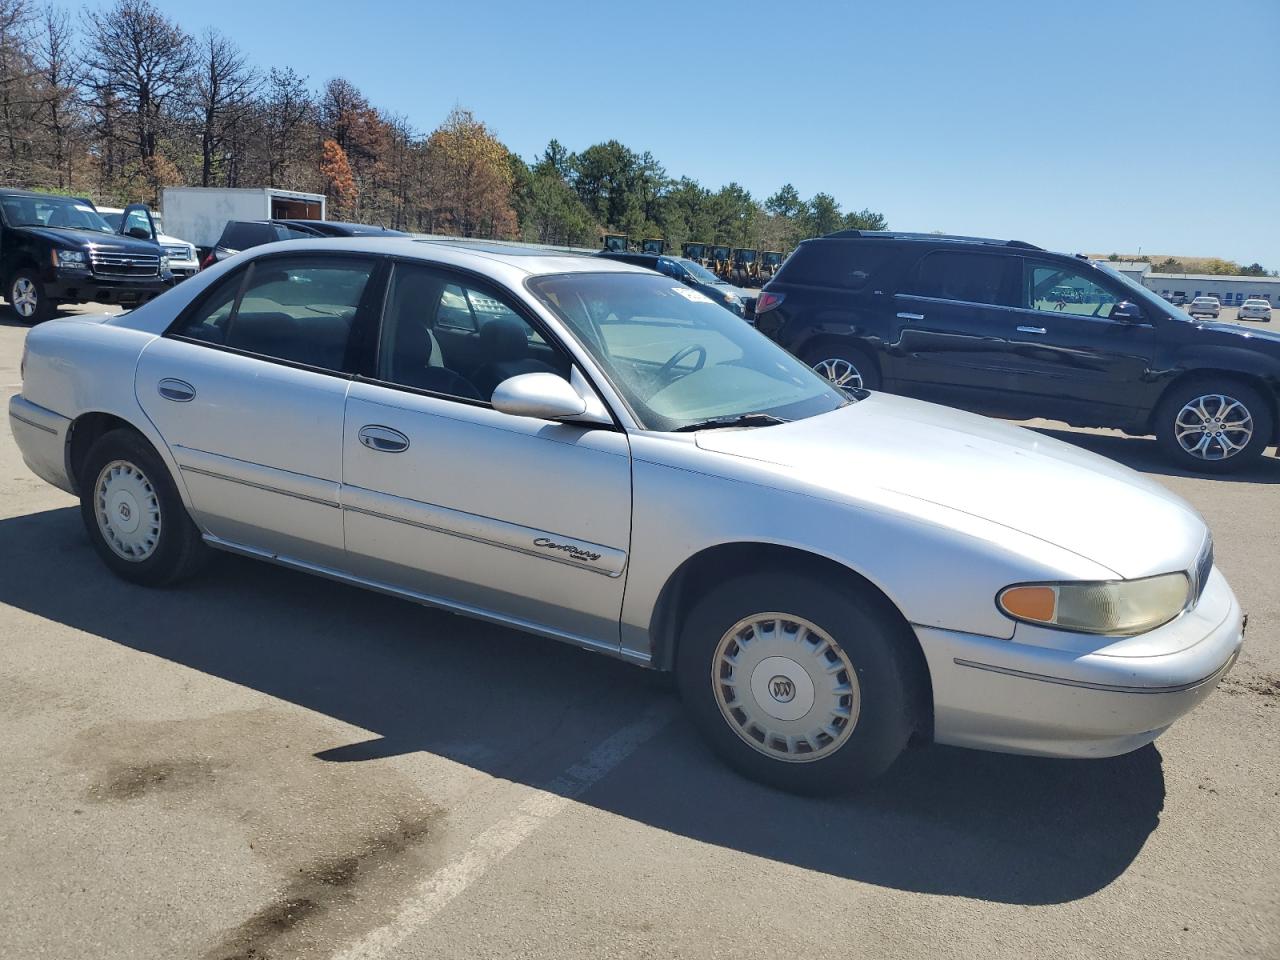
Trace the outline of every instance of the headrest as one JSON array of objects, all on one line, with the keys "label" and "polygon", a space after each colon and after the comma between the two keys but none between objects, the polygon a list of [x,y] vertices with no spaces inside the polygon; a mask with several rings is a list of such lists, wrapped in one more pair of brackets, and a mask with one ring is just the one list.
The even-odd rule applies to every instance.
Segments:
[{"label": "headrest", "polygon": [[480,340],[490,362],[500,362],[523,359],[528,351],[528,341],[525,326],[518,321],[504,318],[487,321],[480,329]]}]

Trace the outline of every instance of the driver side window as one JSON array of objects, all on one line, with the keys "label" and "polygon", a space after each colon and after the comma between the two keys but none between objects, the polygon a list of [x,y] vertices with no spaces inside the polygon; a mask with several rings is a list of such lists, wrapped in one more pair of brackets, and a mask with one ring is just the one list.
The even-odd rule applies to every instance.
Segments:
[{"label": "driver side window", "polygon": [[1100,318],[1108,318],[1117,301],[1115,295],[1080,272],[1063,266],[1029,261],[1024,274],[1023,307],[1042,312]]}]

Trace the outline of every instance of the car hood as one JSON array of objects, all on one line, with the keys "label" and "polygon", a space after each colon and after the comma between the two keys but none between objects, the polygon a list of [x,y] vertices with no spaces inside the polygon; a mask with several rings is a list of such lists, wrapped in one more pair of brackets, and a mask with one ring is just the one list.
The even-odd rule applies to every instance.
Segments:
[{"label": "car hood", "polygon": [[777,426],[703,431],[695,436],[701,449],[786,466],[802,480],[853,501],[868,485],[972,515],[1059,546],[1128,578],[1190,567],[1207,532],[1201,517],[1187,503],[1158,484],[1117,463],[1027,429],[936,405],[877,392],[832,413]]},{"label": "car hood", "polygon": [[109,252],[127,252],[153,254],[157,254],[157,245],[150,241],[146,241],[120,235],[51,227],[22,227],[23,231],[33,236],[39,237],[64,247],[81,248],[88,245]]},{"label": "car hood", "polygon": [[1259,343],[1280,344],[1280,332],[1259,329],[1226,322],[1201,322],[1196,325],[1201,329],[1218,334],[1224,334]]}]

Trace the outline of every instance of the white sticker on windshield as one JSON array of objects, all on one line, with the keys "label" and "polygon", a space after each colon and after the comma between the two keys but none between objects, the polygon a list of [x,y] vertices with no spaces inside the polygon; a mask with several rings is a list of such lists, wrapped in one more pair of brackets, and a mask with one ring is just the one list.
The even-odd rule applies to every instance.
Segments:
[{"label": "white sticker on windshield", "polygon": [[671,288],[673,292],[692,302],[707,303],[713,303],[712,300],[700,292],[683,286],[680,286]]}]

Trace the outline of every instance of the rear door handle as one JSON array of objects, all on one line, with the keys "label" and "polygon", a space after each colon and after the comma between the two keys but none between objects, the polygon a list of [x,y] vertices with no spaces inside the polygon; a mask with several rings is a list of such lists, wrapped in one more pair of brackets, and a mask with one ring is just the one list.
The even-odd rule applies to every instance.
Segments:
[{"label": "rear door handle", "polygon": [[921,314],[906,312],[898,312],[897,317],[901,319],[908,320],[917,321],[925,319],[925,315]]},{"label": "rear door handle", "polygon": [[1046,328],[1029,326],[1018,326],[1016,331],[1029,334],[1042,335],[1046,333]]},{"label": "rear door handle", "polygon": [[177,402],[188,402],[194,399],[196,395],[195,387],[185,381],[174,378],[162,378],[157,385],[158,393],[165,399]]},{"label": "rear door handle", "polygon": [[408,449],[410,443],[408,437],[396,430],[380,425],[366,425],[360,429],[358,435],[360,443],[370,449],[378,452],[397,453]]}]

